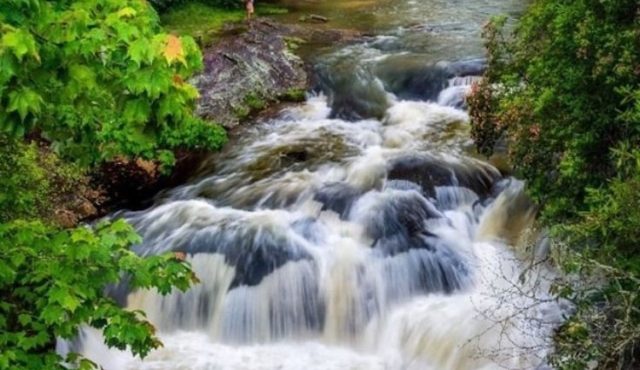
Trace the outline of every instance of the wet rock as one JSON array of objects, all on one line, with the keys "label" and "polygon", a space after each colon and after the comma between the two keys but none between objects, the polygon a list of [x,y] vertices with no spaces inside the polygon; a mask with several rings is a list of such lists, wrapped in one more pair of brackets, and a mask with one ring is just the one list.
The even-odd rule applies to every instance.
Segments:
[{"label": "wet rock", "polygon": [[145,199],[149,199],[157,192],[159,179],[159,172],[155,163],[147,161],[135,160],[118,159],[103,164],[94,174],[93,182],[97,186],[104,188],[109,197],[106,206],[112,208],[123,206],[127,207],[138,208],[137,203],[141,202]]},{"label": "wet rock", "polygon": [[389,105],[386,91],[382,83],[374,77],[370,70],[360,65],[348,56],[344,56],[325,64],[316,65],[315,75],[318,80],[318,87],[327,96],[328,104],[332,107],[330,117],[351,121],[373,118],[381,119]]},{"label": "wet rock", "polygon": [[300,99],[300,91],[305,91],[308,86],[308,79],[303,60],[291,51],[301,44],[309,42],[314,44],[333,43],[351,37],[352,33],[333,30],[319,30],[291,25],[283,25],[268,20],[258,19],[246,25],[233,25],[228,28],[220,41],[204,51],[204,72],[193,80],[201,95],[196,112],[203,117],[219,123],[227,128],[231,128],[237,125],[252,112],[266,108],[269,102],[280,100]]},{"label": "wet rock", "polygon": [[[204,51],[204,72],[193,80],[201,95],[196,112],[206,118],[219,123],[228,128],[234,127],[254,109],[262,109],[267,100],[273,100],[296,89],[306,89],[307,79],[302,60],[290,51],[285,38],[289,33],[285,27],[266,21],[259,20],[251,23],[244,29],[240,26],[227,30],[228,36],[223,37],[221,41]],[[260,102],[260,108],[256,102]]]},{"label": "wet rock", "polygon": [[457,61],[449,63],[445,62],[439,64],[445,66],[446,71],[449,73],[449,77],[481,76],[483,74],[487,67],[485,58],[478,58],[474,59],[470,59]]},{"label": "wet rock", "polygon": [[465,187],[472,190],[481,197],[491,194],[492,185],[501,178],[500,173],[493,167],[474,162],[473,165],[466,165],[462,162],[447,161],[427,155],[414,155],[395,159],[390,165],[387,176],[388,180],[406,180],[419,185],[422,189],[424,193],[431,197],[436,197],[435,187],[440,186],[448,186],[452,185]]},{"label": "wet rock", "polygon": [[330,210],[337,213],[342,218],[346,218],[352,206],[357,199],[363,192],[346,183],[333,183],[327,185],[316,192],[313,199],[321,203],[322,203],[322,210]]},{"label": "wet rock", "polygon": [[227,227],[211,232],[199,232],[179,246],[174,250],[191,254],[204,253],[219,253],[225,255],[225,263],[235,267],[235,275],[229,289],[241,286],[256,286],[268,275],[290,261],[297,261],[311,258],[300,245],[283,230],[272,230],[267,227],[247,227],[243,225],[231,223]]},{"label": "wet rock", "polygon": [[403,99],[416,100],[436,100],[440,91],[444,89],[448,83],[449,74],[447,70],[439,66],[426,64],[419,58],[412,54],[387,58],[376,66],[376,74],[383,82],[386,89]]},{"label": "wet rock", "polygon": [[[425,227],[425,220],[432,218],[442,218],[442,214],[426,199],[419,192],[412,190],[388,190],[381,193],[370,193],[362,197],[351,214],[353,219],[364,224],[367,235],[374,240],[374,247],[382,247],[389,246],[393,248],[384,248],[384,254],[393,255],[415,247],[422,247],[425,243],[418,239],[416,244],[409,242],[415,238],[421,239],[430,234]],[[379,243],[386,240],[390,242]]]}]

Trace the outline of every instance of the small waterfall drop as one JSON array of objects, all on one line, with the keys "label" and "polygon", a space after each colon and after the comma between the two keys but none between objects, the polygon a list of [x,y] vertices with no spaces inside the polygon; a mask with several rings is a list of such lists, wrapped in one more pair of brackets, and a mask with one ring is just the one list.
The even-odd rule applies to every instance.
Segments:
[{"label": "small waterfall drop", "polygon": [[[562,306],[548,294],[554,272],[542,263],[531,264],[513,248],[534,219],[535,209],[524,194],[524,185],[516,179],[506,178],[494,167],[467,154],[470,143],[464,97],[471,85],[479,81],[484,61],[476,59],[453,63],[429,63],[413,49],[415,36],[400,27],[396,32],[334,51],[319,62],[320,92],[309,94],[305,103],[284,109],[277,118],[243,129],[231,147],[203,164],[203,172],[189,183],[163,193],[149,210],[117,213],[131,223],[144,238],[134,249],[140,256],[183,251],[201,282],[188,291],[161,296],[153,291],[129,291],[124,284],[111,292],[130,309],[143,309],[156,328],[165,347],[152,352],[144,361],[105,347],[97,330],[85,329],[74,344],[60,343],[61,351],[72,347],[109,370],[364,369],[452,370],[518,368],[543,368],[552,331],[562,320]],[[439,28],[422,27],[421,36],[457,31],[456,25]],[[399,69],[410,56],[412,69]]]}]

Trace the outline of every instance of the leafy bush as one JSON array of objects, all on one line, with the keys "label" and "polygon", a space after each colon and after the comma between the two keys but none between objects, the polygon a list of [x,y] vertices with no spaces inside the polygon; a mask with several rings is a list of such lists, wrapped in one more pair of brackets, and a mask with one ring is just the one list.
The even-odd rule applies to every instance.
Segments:
[{"label": "leafy bush", "polygon": [[[144,312],[124,310],[102,293],[107,284],[117,283],[123,274],[129,275],[132,286],[139,288],[155,288],[165,295],[174,287],[184,290],[197,280],[187,264],[171,256],[139,257],[128,249],[129,245],[140,241],[139,237],[125,221],[99,225],[93,230],[83,227],[69,231],[52,229],[39,222],[14,221],[0,225],[0,292],[0,369],[64,369],[61,358],[55,353],[56,337],[71,339],[76,336],[81,325],[88,325],[102,330],[107,345],[121,349],[130,349],[134,354],[143,356],[161,344],[154,335],[155,330],[144,318]],[[91,367],[91,361],[72,355],[68,360],[74,363],[78,362],[85,368]]]},{"label": "leafy bush", "polygon": [[631,145],[640,145],[640,132],[638,116],[640,69],[638,3],[632,0],[595,1],[591,0],[567,1],[537,0],[520,22],[513,37],[506,41],[502,29],[503,19],[489,24],[485,33],[490,59],[487,84],[495,101],[481,106],[471,104],[471,111],[477,115],[491,116],[492,126],[476,119],[472,123],[477,131],[492,130],[498,133],[505,128],[508,141],[512,143],[510,156],[517,172],[528,180],[532,193],[545,207],[545,216],[571,217],[584,208],[585,188],[598,187],[615,174],[614,164],[610,161],[609,150],[625,139]]},{"label": "leafy bush", "polygon": [[552,227],[559,248],[557,262],[572,276],[577,276],[576,282],[558,288],[561,295],[572,300],[577,312],[557,333],[557,351],[552,360],[560,369],[627,369],[640,367],[640,301],[637,294],[640,280],[640,151],[640,32],[640,4],[634,0],[582,0],[574,1],[535,0],[510,37],[504,30],[504,19],[498,19],[486,26],[485,33],[489,55],[489,66],[484,83],[475,87],[469,102],[474,137],[481,151],[488,154],[498,140],[505,139],[509,145],[509,157],[517,174],[527,180],[531,194],[543,205],[542,222]]},{"label": "leafy bush", "polygon": [[[72,0],[58,1],[36,0],[25,1],[9,0],[0,3],[0,108],[0,130],[14,137],[21,137],[27,133],[36,132],[53,143],[55,148],[66,157],[89,164],[119,156],[168,157],[170,148],[160,138],[188,126],[209,124],[193,117],[194,102],[199,93],[185,80],[202,67],[201,54],[192,38],[162,33],[157,16],[145,1],[129,0]],[[182,134],[181,146],[205,146],[211,149],[219,148],[224,140],[224,135],[216,135],[216,142]]]},{"label": "leafy bush", "polygon": [[[63,369],[62,360],[55,352],[56,337],[73,338],[82,324],[102,329],[107,345],[143,356],[161,344],[141,311],[126,311],[103,294],[104,288],[128,275],[134,288],[155,288],[166,294],[174,287],[183,290],[197,280],[188,265],[169,256],[139,257],[129,250],[129,246],[141,240],[124,221],[98,225],[93,229],[82,227],[63,231],[48,225],[47,212],[51,211],[56,193],[70,190],[81,173],[78,165],[92,165],[104,160],[125,157],[142,157],[158,159],[165,165],[172,164],[174,148],[217,149],[226,139],[224,129],[194,117],[193,110],[198,91],[185,80],[202,67],[201,55],[192,38],[162,33],[157,14],[144,0],[8,0],[0,2],[0,251],[0,369]],[[25,137],[49,143],[62,159],[36,144],[24,144]],[[72,356],[66,360],[82,368],[92,367],[90,361]]]}]

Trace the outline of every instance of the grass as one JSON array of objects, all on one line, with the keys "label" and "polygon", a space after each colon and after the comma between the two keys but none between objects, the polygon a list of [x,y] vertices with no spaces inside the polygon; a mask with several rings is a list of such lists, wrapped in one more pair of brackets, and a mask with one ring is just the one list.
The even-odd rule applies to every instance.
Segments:
[{"label": "grass", "polygon": [[[245,12],[243,8],[235,9],[219,8],[196,1],[189,1],[176,6],[161,14],[161,21],[167,31],[183,35],[189,35],[195,38],[201,47],[210,45],[216,38],[226,23],[242,21],[245,17]],[[256,14],[259,16],[283,14],[287,13],[287,9],[268,4],[258,4],[256,8]]]}]

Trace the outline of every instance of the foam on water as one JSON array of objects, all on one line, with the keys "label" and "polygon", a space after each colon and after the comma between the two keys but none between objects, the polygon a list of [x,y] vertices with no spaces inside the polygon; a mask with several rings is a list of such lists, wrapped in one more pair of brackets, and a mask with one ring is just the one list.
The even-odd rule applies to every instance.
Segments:
[{"label": "foam on water", "polygon": [[[186,293],[175,292],[163,297],[151,291],[132,291],[125,299],[131,309],[144,309],[166,345],[144,361],[104,348],[98,332],[87,330],[78,349],[108,369],[339,369],[459,369],[533,366],[541,362],[549,348],[545,341],[560,320],[556,304],[547,297],[548,286],[517,283],[524,270],[531,274],[507,246],[532,221],[532,206],[524,199],[522,183],[501,180],[495,168],[458,154],[456,148],[440,155],[424,143],[424,135],[452,122],[466,122],[466,113],[432,103],[395,101],[384,121],[347,122],[327,119],[320,95],[283,113],[281,118],[265,126],[269,133],[264,140],[260,130],[252,131],[213,172],[174,191],[149,210],[124,214],[145,239],[135,250],[144,255],[183,250],[202,282]],[[302,156],[303,168],[290,163],[255,180],[246,180],[252,158],[269,152],[275,146],[307,139],[326,140],[329,132],[347,148],[337,161],[325,161],[323,151]],[[513,286],[545,298],[539,308],[529,295],[514,295]],[[502,320],[510,321],[508,333],[499,328]],[[530,303],[535,307],[531,312],[517,312]],[[538,348],[538,352],[520,352],[521,348]],[[551,276],[542,265],[536,273]],[[513,348],[501,343],[506,335]],[[402,163],[409,173],[396,169]],[[510,294],[509,306],[502,301]]]},{"label": "foam on water", "polygon": [[[133,249],[142,256],[183,251],[201,282],[185,293],[175,292],[163,297],[152,291],[129,291],[125,282],[109,292],[132,309],[143,309],[157,329],[165,347],[152,352],[144,361],[104,346],[99,332],[86,328],[74,343],[59,342],[59,352],[79,351],[108,370],[213,369],[399,369],[455,370],[539,367],[549,352],[551,331],[562,321],[562,306],[548,294],[553,272],[543,263],[533,263],[514,249],[533,220],[535,209],[525,196],[522,182],[504,178],[494,167],[465,155],[468,144],[468,116],[462,109],[466,92],[477,79],[484,62],[476,60],[429,65],[417,60],[409,77],[392,75],[407,54],[396,43],[407,36],[401,31],[349,46],[327,57],[319,70],[329,91],[309,95],[305,103],[285,109],[276,119],[244,129],[233,145],[204,163],[200,175],[189,183],[164,193],[149,210],[118,213],[133,224],[145,241]],[[353,90],[330,91],[348,85],[352,77],[358,81]],[[422,90],[422,81],[436,84]]]}]

